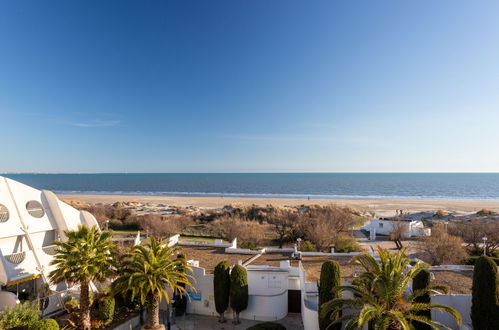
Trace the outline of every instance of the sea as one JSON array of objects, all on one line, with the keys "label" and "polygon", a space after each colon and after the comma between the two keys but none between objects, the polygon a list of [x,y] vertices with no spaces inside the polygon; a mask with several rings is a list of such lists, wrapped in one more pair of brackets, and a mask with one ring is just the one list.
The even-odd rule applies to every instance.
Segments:
[{"label": "sea", "polygon": [[411,200],[485,201],[499,201],[499,173],[119,173],[107,173],[105,174],[3,174],[1,175],[37,188],[50,190],[60,194],[142,195],[236,197],[289,198],[334,199]]}]

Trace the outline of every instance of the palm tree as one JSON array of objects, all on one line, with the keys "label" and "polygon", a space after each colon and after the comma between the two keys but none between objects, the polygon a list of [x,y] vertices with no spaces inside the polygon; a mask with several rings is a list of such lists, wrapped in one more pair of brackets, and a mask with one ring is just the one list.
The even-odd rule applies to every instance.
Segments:
[{"label": "palm tree", "polygon": [[159,325],[159,304],[164,296],[168,304],[170,302],[169,291],[174,292],[186,293],[186,287],[192,287],[189,281],[192,277],[185,272],[193,270],[183,263],[182,259],[174,257],[178,249],[169,247],[163,244],[162,241],[152,236],[150,242],[144,246],[135,246],[131,251],[128,257],[126,257],[119,270],[120,276],[112,283],[112,288],[115,293],[120,292],[131,292],[132,299],[139,297],[142,304],[147,303],[147,321],[145,329],[160,329],[164,326]]},{"label": "palm tree", "polygon": [[89,286],[92,281],[103,282],[109,277],[113,275],[113,264],[111,250],[113,246],[110,232],[102,232],[96,227],[89,228],[81,224],[76,231],[65,231],[67,238],[66,242],[59,241],[54,243],[58,248],[53,260],[51,264],[57,267],[49,274],[50,280],[55,283],[59,283],[65,281],[70,284],[80,284],[80,312],[79,319],[81,327],[86,330],[91,328],[90,319],[90,311]]},{"label": "palm tree", "polygon": [[338,286],[333,291],[340,292],[347,291],[353,293],[353,298],[336,298],[322,305],[322,312],[325,316],[332,311],[336,311],[346,308],[356,310],[353,314],[344,315],[336,322],[347,321],[345,329],[356,329],[368,324],[370,329],[406,330],[414,328],[411,323],[418,322],[429,325],[434,329],[449,328],[425,316],[421,316],[421,311],[426,311],[434,309],[449,313],[455,318],[457,323],[461,324],[461,317],[456,310],[446,305],[416,302],[417,298],[434,290],[448,291],[446,287],[438,286],[431,286],[424,289],[411,292],[408,289],[413,279],[419,272],[428,267],[428,265],[419,261],[411,267],[409,258],[405,254],[405,249],[391,255],[387,250],[378,247],[380,262],[376,261],[374,257],[366,253],[353,258],[355,262],[359,263],[365,270],[350,286]]}]

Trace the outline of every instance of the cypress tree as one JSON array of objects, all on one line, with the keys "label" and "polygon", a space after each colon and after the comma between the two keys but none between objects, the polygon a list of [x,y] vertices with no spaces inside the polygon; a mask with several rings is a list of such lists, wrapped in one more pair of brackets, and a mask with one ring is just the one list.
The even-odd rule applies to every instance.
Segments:
[{"label": "cypress tree", "polygon": [[482,255],[475,263],[474,269],[472,291],[472,300],[471,317],[474,330],[488,330],[499,329],[499,295],[497,266],[491,258]]},{"label": "cypress tree", "polygon": [[330,329],[331,330],[337,330],[341,329],[341,323],[338,323],[331,325],[335,320],[341,316],[341,311],[328,313],[325,317],[321,317],[321,305],[333,299],[341,297],[339,293],[332,293],[332,289],[341,285],[340,265],[336,261],[327,261],[322,264],[320,276],[320,280],[318,284],[319,298],[319,326],[320,330]]},{"label": "cypress tree", "polygon": [[227,309],[229,304],[230,290],[231,281],[230,278],[230,263],[227,261],[222,261],[215,267],[214,274],[214,293],[215,303],[216,309],[220,316],[219,322],[223,323],[226,322],[224,314]]},{"label": "cypress tree", "polygon": [[[419,272],[413,280],[412,288],[414,292],[420,290],[428,290],[430,286],[430,273],[428,270],[424,270]],[[430,303],[431,301],[430,292],[428,292],[423,295],[416,298],[414,301],[420,303]],[[426,324],[419,322],[414,321],[413,325],[416,330],[430,330],[433,328]],[[424,316],[431,320],[431,310],[426,310],[418,313],[418,315]]]},{"label": "cypress tree", "polygon": [[230,305],[236,314],[235,325],[240,323],[239,317],[239,313],[247,308],[248,302],[248,286],[247,273],[246,268],[240,265],[236,265],[232,270],[230,276]]}]

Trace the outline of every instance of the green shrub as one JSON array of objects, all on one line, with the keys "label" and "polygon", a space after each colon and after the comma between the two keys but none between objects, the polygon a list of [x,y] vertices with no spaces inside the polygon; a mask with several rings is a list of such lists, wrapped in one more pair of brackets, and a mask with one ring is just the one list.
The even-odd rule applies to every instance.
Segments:
[{"label": "green shrub", "polygon": [[45,319],[42,319],[36,322],[35,323],[31,329],[34,330],[59,330],[59,326],[56,320],[49,318]]},{"label": "green shrub", "polygon": [[0,329],[21,328],[27,329],[32,328],[35,323],[40,319],[41,313],[38,305],[36,301],[27,301],[12,307],[6,307],[0,315]]},{"label": "green shrub", "polygon": [[[479,256],[472,256],[468,258],[465,263],[468,265],[475,265],[476,261],[481,257]],[[499,258],[495,257],[488,257],[493,260],[498,267],[499,265]]]},{"label": "green shrub", "polygon": [[214,274],[214,294],[216,311],[220,314],[220,322],[225,322],[224,314],[227,309],[229,304],[230,292],[230,263],[227,261],[222,261],[215,267]]},{"label": "green shrub", "polygon": [[339,235],[335,244],[335,252],[341,253],[360,252],[363,250],[357,240],[353,237],[344,235]]},{"label": "green shrub", "polygon": [[108,324],[112,322],[114,317],[115,307],[115,301],[114,297],[109,296],[101,298],[98,302],[98,306],[99,318],[103,320],[105,324]]},{"label": "green shrub", "polygon": [[[430,286],[430,272],[427,270],[422,270],[413,280],[412,288],[414,292],[420,290],[427,290]],[[429,292],[425,294],[416,298],[415,297],[415,302],[422,303],[430,303],[431,301],[430,293]],[[430,330],[433,328],[426,324],[419,322],[414,322],[413,325],[416,330]],[[424,316],[431,320],[431,310],[426,310],[418,313],[418,315]]]},{"label": "green shrub", "polygon": [[230,276],[231,283],[230,288],[230,305],[232,309],[236,312],[236,318],[235,322],[239,324],[239,313],[247,308],[248,302],[248,284],[247,273],[246,268],[240,265],[236,265],[232,270]]},{"label": "green shrub", "polygon": [[245,330],[286,330],[286,329],[283,325],[271,322],[263,322],[265,323],[260,323],[250,327]]},{"label": "green shrub", "polygon": [[72,296],[69,296],[65,298],[64,303],[65,308],[70,312],[73,312],[79,309],[79,300],[76,298]]},{"label": "green shrub", "polygon": [[320,280],[318,284],[319,298],[319,310],[318,314],[319,320],[319,328],[322,330],[328,329],[333,330],[337,330],[341,329],[341,323],[337,323],[332,325],[334,319],[340,317],[340,313],[336,313],[333,316],[333,313],[329,313],[323,317],[321,317],[321,306],[325,303],[335,298],[339,298],[339,294],[333,294],[332,289],[341,285],[341,274],[340,265],[336,261],[327,261],[322,264],[320,276]]},{"label": "green shrub", "polygon": [[301,246],[300,251],[305,252],[316,252],[316,250],[315,245],[311,242],[307,240],[303,242]]},{"label": "green shrub", "polygon": [[499,329],[499,295],[497,266],[491,258],[482,255],[475,263],[472,288],[472,298],[471,317],[474,329],[485,330]]},{"label": "green shrub", "polygon": [[98,299],[103,298],[101,297],[109,296],[111,292],[111,288],[107,286],[104,286],[100,288],[98,294]]}]

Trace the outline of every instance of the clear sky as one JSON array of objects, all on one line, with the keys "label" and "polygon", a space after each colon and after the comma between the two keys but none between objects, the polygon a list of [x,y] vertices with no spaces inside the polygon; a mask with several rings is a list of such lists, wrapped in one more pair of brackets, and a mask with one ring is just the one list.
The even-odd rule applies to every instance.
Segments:
[{"label": "clear sky", "polygon": [[0,102],[1,152],[0,171],[67,172],[209,172],[352,171],[499,171],[499,1],[243,1],[41,1],[5,0],[0,2]]}]

